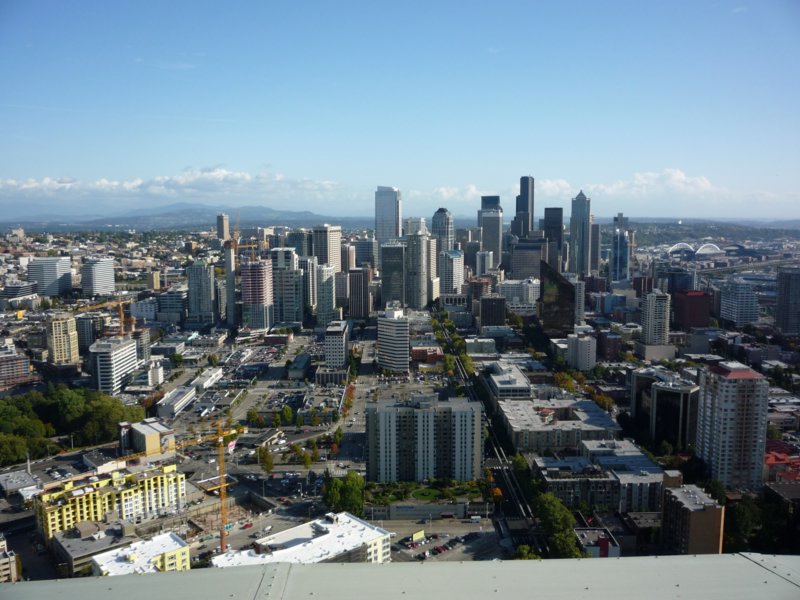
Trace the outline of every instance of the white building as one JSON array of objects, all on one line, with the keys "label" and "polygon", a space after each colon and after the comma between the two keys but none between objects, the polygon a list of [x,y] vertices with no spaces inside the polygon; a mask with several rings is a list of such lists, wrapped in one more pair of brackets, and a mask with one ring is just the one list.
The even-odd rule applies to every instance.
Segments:
[{"label": "white building", "polygon": [[189,545],[175,533],[167,533],[158,535],[148,540],[137,541],[127,546],[119,547],[97,555],[92,558],[92,574],[96,576],[112,576],[190,570],[190,560]]},{"label": "white building", "polygon": [[720,317],[724,320],[732,322],[737,328],[758,321],[759,313],[758,300],[752,285],[741,278],[733,277],[722,286],[720,304]]},{"label": "white building", "polygon": [[317,257],[319,265],[330,265],[334,268],[334,272],[341,271],[341,245],[342,231],[341,226],[336,225],[323,224],[314,227],[312,231],[313,249],[313,254]]},{"label": "white building", "polygon": [[337,271],[335,265],[321,264],[316,267],[317,320],[317,327],[326,327],[329,323],[337,318],[336,303],[336,297],[335,274]]},{"label": "white building", "polygon": [[388,306],[383,315],[379,316],[377,325],[378,363],[379,368],[393,372],[408,372],[409,366],[409,351],[410,345],[409,322],[402,309],[396,306]]},{"label": "white building", "polygon": [[448,250],[440,253],[439,258],[440,280],[440,294],[446,294],[461,293],[461,289],[464,282],[464,253],[460,250]]},{"label": "white building", "polygon": [[591,336],[580,336],[576,334],[569,334],[567,337],[567,362],[570,368],[576,369],[583,372],[591,370],[596,364],[597,343],[595,338]]},{"label": "white building", "polygon": [[130,308],[131,317],[135,318],[138,321],[152,322],[157,320],[157,314],[159,310],[158,300],[155,298],[147,298],[147,299],[131,303]]},{"label": "white building", "polygon": [[495,400],[499,399],[518,398],[530,398],[532,389],[531,384],[528,378],[517,365],[508,362],[500,361],[490,364],[490,373],[487,380],[492,394]]},{"label": "white building", "polygon": [[273,324],[273,296],[272,265],[271,261],[251,260],[244,260],[241,265],[241,289],[242,311],[242,325],[256,330],[269,330]]},{"label": "white building", "polygon": [[30,283],[34,281],[38,282],[37,293],[41,296],[56,296],[68,294],[72,289],[71,261],[69,257],[37,257],[30,260],[27,267],[27,279]]},{"label": "white building", "polygon": [[493,251],[489,250],[481,250],[476,253],[476,276],[482,276],[487,274],[494,268],[495,260]]},{"label": "white building", "polygon": [[712,478],[732,489],[759,489],[762,484],[762,472],[766,438],[769,382],[766,378],[743,364],[729,360],[701,371],[698,406],[696,447],[698,456],[704,460],[710,469]]},{"label": "white building", "polygon": [[189,406],[193,402],[196,397],[196,388],[191,386],[181,387],[176,388],[163,397],[157,404],[157,413],[160,418],[173,418]]},{"label": "white building", "polygon": [[564,277],[572,284],[575,289],[575,310],[574,325],[583,325],[585,320],[585,282],[579,279],[578,275],[574,273],[563,273]]},{"label": "white building", "polygon": [[212,559],[212,566],[222,568],[270,563],[278,563],[309,564],[327,562],[345,563],[350,562],[381,563],[390,562],[391,547],[390,532],[345,512],[335,514],[329,513],[323,517],[271,535],[256,541],[256,549],[242,552],[228,552]]},{"label": "white building", "polygon": [[115,290],[114,265],[112,258],[86,258],[81,268],[81,279],[82,295],[87,298],[98,296],[108,296],[114,294]]},{"label": "white building", "polygon": [[669,337],[670,299],[669,295],[655,288],[654,290],[642,298],[642,304],[641,322],[642,330],[641,340],[644,345],[668,345]]},{"label": "white building", "polygon": [[520,280],[506,280],[498,283],[496,287],[496,292],[506,298],[508,309],[535,307],[537,301],[540,295],[540,280],[529,278]]},{"label": "white building", "polygon": [[95,384],[98,390],[104,393],[112,395],[119,394],[130,379],[138,364],[136,340],[125,338],[110,338],[93,343],[89,349],[93,367]]},{"label": "white building", "polygon": [[347,350],[348,338],[348,329],[346,321],[332,321],[326,329],[324,345],[326,363],[329,368],[339,369],[344,367],[348,361],[348,354]]},{"label": "white building", "polygon": [[213,265],[206,264],[202,261],[198,261],[187,267],[186,272],[188,283],[188,293],[187,297],[188,319],[193,322],[201,324],[213,324],[216,320],[216,306],[215,295],[216,291],[214,269]]}]

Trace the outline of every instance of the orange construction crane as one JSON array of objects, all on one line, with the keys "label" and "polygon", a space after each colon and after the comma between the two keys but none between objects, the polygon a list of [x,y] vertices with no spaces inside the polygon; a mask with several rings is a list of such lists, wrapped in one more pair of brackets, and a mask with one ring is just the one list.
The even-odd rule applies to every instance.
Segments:
[{"label": "orange construction crane", "polygon": [[[118,313],[120,324],[120,336],[124,336],[125,332],[125,319],[123,307],[124,304],[128,304],[133,302],[134,298],[121,298],[99,304],[81,307],[75,310],[78,312],[82,312],[104,308],[110,308],[116,306]],[[135,326],[135,319],[130,316],[131,326],[131,332]]]}]

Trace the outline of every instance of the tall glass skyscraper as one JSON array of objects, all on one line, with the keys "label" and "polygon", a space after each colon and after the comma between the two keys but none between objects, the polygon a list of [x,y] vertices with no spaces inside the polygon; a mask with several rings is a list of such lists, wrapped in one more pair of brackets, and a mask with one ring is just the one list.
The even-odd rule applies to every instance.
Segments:
[{"label": "tall glass skyscraper", "polygon": [[445,208],[439,208],[432,217],[431,226],[431,233],[437,240],[437,247],[440,252],[452,250],[454,247],[455,234],[454,233],[454,221],[451,213]]},{"label": "tall glass skyscraper", "polygon": [[375,195],[375,236],[379,249],[381,245],[394,239],[398,239],[402,234],[402,202],[400,190],[394,187],[378,186]]},{"label": "tall glass skyscraper", "polygon": [[570,220],[570,271],[580,275],[590,274],[591,266],[591,219],[590,200],[581,190],[578,195],[572,199],[572,206]]}]

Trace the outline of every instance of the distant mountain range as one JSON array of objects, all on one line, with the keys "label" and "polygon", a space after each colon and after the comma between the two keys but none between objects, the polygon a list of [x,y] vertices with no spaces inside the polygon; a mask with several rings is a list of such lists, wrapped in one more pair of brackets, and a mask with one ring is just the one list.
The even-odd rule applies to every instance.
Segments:
[{"label": "distant mountain range", "polygon": [[[215,227],[217,214],[223,212],[229,215],[232,228],[238,219],[241,228],[270,225],[284,225],[296,227],[309,227],[323,223],[341,224],[346,229],[373,228],[375,219],[372,215],[339,217],[321,215],[308,211],[281,210],[259,205],[242,206],[237,208],[184,202],[161,206],[115,211],[114,207],[101,207],[93,211],[93,218],[86,218],[87,209],[76,216],[47,214],[40,206],[28,206],[26,211],[29,216],[0,220],[0,225],[3,229],[20,226],[31,231],[64,231],[126,229],[145,230],[209,230]],[[721,218],[717,219],[683,219],[683,224],[716,222],[768,229],[800,229],[800,218],[781,221]],[[679,219],[630,217],[631,223],[677,223]],[[474,217],[455,215],[456,227],[475,227]],[[611,223],[611,218],[599,217],[596,222]],[[102,216],[95,216],[104,209],[109,212]]]}]

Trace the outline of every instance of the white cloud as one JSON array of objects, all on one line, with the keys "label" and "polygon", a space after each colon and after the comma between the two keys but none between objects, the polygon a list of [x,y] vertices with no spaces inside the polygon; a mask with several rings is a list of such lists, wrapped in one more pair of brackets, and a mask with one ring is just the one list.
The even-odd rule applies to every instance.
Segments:
[{"label": "white cloud", "polygon": [[543,195],[549,197],[566,198],[574,194],[574,188],[564,179],[535,179],[535,190],[537,195]]},{"label": "white cloud", "polygon": [[723,188],[715,187],[706,176],[691,176],[676,168],[666,168],[659,172],[644,172],[634,173],[630,179],[624,180],[618,180],[611,183],[595,183],[586,185],[583,189],[588,195],[607,196],[613,196],[623,198],[641,198],[674,195],[685,197],[710,199],[726,192]]}]

